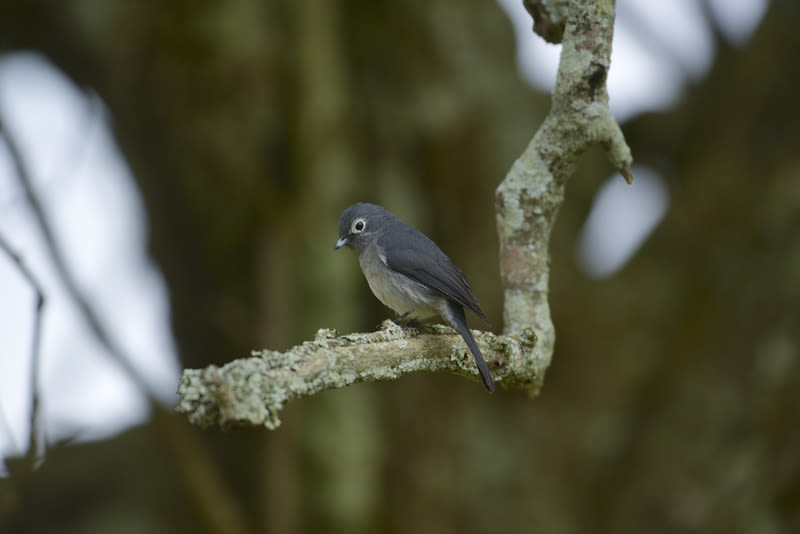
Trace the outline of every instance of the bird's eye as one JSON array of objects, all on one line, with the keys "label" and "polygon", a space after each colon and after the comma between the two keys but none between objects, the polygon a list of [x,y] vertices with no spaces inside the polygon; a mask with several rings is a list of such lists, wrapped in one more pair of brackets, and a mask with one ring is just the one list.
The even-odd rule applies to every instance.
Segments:
[{"label": "bird's eye", "polygon": [[359,233],[363,232],[366,226],[366,220],[364,219],[358,219],[353,223],[352,230],[355,233]]}]

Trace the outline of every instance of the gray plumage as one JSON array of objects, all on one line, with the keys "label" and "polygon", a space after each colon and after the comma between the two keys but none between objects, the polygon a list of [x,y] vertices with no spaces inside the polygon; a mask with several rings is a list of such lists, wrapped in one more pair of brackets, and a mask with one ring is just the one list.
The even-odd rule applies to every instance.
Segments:
[{"label": "gray plumage", "polygon": [[338,229],[339,238],[334,249],[347,246],[357,250],[361,268],[372,291],[379,300],[399,314],[401,319],[424,320],[439,315],[461,335],[474,357],[482,381],[489,393],[495,390],[493,378],[476,342],[466,323],[464,307],[469,308],[483,321],[488,324],[488,320],[482,310],[462,271],[433,241],[380,206],[366,203],[357,203],[347,208],[340,217]]}]

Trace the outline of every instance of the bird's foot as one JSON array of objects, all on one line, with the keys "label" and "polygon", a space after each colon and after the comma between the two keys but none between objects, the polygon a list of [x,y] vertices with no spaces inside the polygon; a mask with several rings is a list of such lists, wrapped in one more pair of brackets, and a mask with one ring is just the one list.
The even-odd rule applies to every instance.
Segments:
[{"label": "bird's foot", "polygon": [[402,328],[407,332],[412,330],[416,332],[420,331],[423,327],[422,323],[418,321],[413,317],[409,317],[410,312],[406,312],[395,319],[393,321],[396,325]]}]

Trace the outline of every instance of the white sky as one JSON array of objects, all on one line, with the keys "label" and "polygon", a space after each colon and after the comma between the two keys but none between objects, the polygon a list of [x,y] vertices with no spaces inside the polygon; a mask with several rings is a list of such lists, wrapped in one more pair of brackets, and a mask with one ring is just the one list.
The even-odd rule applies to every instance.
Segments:
[{"label": "white sky", "polygon": [[[38,192],[74,275],[113,335],[168,405],[177,403],[178,361],[169,323],[169,301],[163,279],[146,254],[144,216],[141,198],[109,130],[107,112],[98,98],[83,93],[39,55],[28,53],[0,55],[0,109],[5,125],[21,146]],[[0,232],[37,276],[46,293],[41,354],[40,390],[43,404],[41,417],[48,439],[100,439],[142,422],[148,417],[145,400],[98,345],[58,281],[12,170],[5,145],[0,144]],[[715,58],[709,28],[694,0],[619,0],[612,64],[608,79],[611,109],[620,121],[647,111],[667,109],[679,100],[688,81],[703,79]],[[648,168],[636,167],[636,183],[629,187],[616,175],[599,190],[596,202],[576,243],[576,260],[590,277],[611,277],[632,257],[669,207],[668,189],[658,175]],[[34,293],[6,255],[0,254],[0,456],[24,454],[29,432],[31,335],[34,313]],[[521,73],[533,85],[549,92],[554,83],[560,47],[546,44],[531,32],[532,21],[519,0],[497,0],[513,20],[518,42],[518,59]],[[768,0],[710,0],[713,14],[729,42],[744,46],[765,12]]]}]

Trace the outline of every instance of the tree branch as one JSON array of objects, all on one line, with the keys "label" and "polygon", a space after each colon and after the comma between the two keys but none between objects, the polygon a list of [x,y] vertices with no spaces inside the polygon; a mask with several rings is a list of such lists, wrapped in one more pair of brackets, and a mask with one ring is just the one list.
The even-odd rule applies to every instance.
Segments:
[{"label": "tree branch", "polygon": [[[566,20],[560,66],[550,113],[521,157],[514,164],[496,192],[497,223],[501,247],[501,275],[505,286],[504,335],[498,336],[488,332],[474,332],[498,384],[538,391],[552,356],[555,338],[548,302],[549,258],[548,241],[564,196],[564,188],[581,155],[591,144],[600,143],[606,148],[612,165],[631,183],[631,155],[621,131],[608,109],[606,83],[613,34],[614,0],[572,0]],[[220,368],[213,366],[199,370],[185,370],[178,392],[183,398],[178,408],[194,423],[202,426],[219,425],[224,428],[263,425],[273,430],[280,424],[278,414],[287,401],[356,382],[390,380],[414,371],[448,371],[476,377],[472,360],[459,336],[446,327],[433,326],[413,335],[387,321],[379,332],[338,336],[333,330],[320,330],[315,340],[297,346],[283,353],[267,350],[254,353],[255,357],[233,361]],[[556,5],[562,14],[565,2]]]},{"label": "tree branch", "polygon": [[33,329],[31,347],[31,364],[30,373],[31,395],[32,399],[31,404],[30,427],[28,444],[23,463],[26,476],[34,471],[40,446],[40,437],[39,420],[40,410],[39,377],[43,311],[45,302],[45,295],[41,284],[32,271],[15,251],[2,234],[0,234],[0,247],[16,266],[18,270],[35,292],[35,308],[33,318]]},{"label": "tree branch", "polygon": [[610,62],[614,17],[614,1],[574,0],[570,4],[559,68],[550,112],[525,151],[515,163],[496,191],[497,224],[501,248],[501,275],[505,289],[504,332],[508,334],[528,329],[536,332],[538,339],[533,358],[550,361],[556,338],[548,302],[549,272],[549,238],[563,199],[567,180],[573,173],[581,154],[592,144],[600,143],[606,148],[611,162],[630,184],[632,157],[621,130],[609,111],[605,81]]},{"label": "tree branch", "polygon": [[[477,379],[473,359],[460,336],[448,327],[437,325],[423,326],[420,330],[404,329],[387,319],[378,332],[339,335],[334,330],[320,329],[314,340],[294,347],[283,353],[269,350],[255,351],[252,358],[235,360],[220,368],[213,366],[203,369],[185,371],[178,392],[183,398],[177,409],[189,415],[190,422],[204,427],[218,425],[226,429],[258,425],[273,429],[281,424],[278,415],[285,403],[293,399],[312,395],[327,389],[341,388],[354,383],[393,380],[409,373],[420,371],[448,371]],[[495,375],[495,380],[507,387],[521,387],[536,390],[541,386],[546,365],[529,357],[530,350],[535,344],[535,337],[531,331],[515,336],[499,336],[489,332],[473,331],[484,355]]]}]

